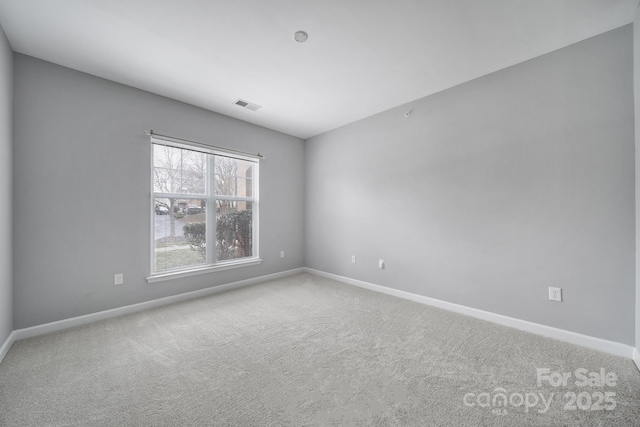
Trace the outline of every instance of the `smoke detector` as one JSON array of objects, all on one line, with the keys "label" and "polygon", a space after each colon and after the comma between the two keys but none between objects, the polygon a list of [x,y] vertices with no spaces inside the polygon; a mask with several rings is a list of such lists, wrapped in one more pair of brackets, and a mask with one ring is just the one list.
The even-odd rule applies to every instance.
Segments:
[{"label": "smoke detector", "polygon": [[306,42],[308,38],[308,34],[306,32],[302,31],[298,31],[294,34],[294,38],[298,43],[302,43]]},{"label": "smoke detector", "polygon": [[263,108],[261,106],[244,100],[238,98],[234,103],[234,104],[248,109],[252,111],[256,111],[261,108]]}]

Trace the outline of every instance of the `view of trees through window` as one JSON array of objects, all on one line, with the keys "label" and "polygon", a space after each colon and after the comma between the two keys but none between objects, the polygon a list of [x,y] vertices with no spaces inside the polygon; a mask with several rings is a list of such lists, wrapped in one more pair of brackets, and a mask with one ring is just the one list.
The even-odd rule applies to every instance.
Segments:
[{"label": "view of trees through window", "polygon": [[[242,159],[205,153],[167,145],[153,144],[154,236],[154,272],[199,266],[254,256],[253,243],[255,178],[256,163]],[[215,245],[207,245],[211,241],[215,241]]]}]

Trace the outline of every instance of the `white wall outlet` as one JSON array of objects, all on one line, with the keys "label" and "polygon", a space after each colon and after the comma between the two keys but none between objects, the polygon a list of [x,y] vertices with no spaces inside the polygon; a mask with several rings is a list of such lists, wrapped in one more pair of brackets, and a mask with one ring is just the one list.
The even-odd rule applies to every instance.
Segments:
[{"label": "white wall outlet", "polygon": [[351,259],[351,263],[355,264],[356,262],[356,256],[354,255],[352,255]]},{"label": "white wall outlet", "polygon": [[554,301],[562,302],[562,289],[557,287],[549,287],[549,300]]},{"label": "white wall outlet", "polygon": [[285,256],[285,251],[281,251],[280,254],[280,258],[284,258]]},{"label": "white wall outlet", "polygon": [[383,259],[379,259],[379,265],[378,263],[379,269],[384,269],[385,267],[384,261]]},{"label": "white wall outlet", "polygon": [[114,285],[121,285],[124,283],[124,279],[123,274],[115,274],[114,277]]}]

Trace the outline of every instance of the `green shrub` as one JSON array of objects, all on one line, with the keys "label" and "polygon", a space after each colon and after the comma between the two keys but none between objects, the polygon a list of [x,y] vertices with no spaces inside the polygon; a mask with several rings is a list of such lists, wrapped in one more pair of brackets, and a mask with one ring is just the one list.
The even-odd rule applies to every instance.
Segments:
[{"label": "green shrub", "polygon": [[243,211],[232,212],[221,216],[217,219],[216,226],[216,241],[217,259],[222,260],[238,258],[244,257],[252,255],[252,210],[241,210]]},{"label": "green shrub", "polygon": [[203,222],[195,222],[193,223],[189,223],[183,226],[183,233],[189,244],[192,250],[199,252],[204,259],[206,259],[206,224]]},{"label": "green shrub", "polygon": [[[246,257],[252,255],[252,210],[243,210],[222,215],[216,219],[216,260],[225,260]],[[184,225],[183,229],[183,233],[192,250],[197,251],[206,259],[206,224],[203,222],[195,222]]]}]

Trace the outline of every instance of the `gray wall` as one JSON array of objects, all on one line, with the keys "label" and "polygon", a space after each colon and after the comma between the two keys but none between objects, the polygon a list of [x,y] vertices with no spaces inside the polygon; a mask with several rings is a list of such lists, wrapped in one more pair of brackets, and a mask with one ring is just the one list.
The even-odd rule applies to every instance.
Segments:
[{"label": "gray wall", "polygon": [[[634,133],[632,25],[627,26],[310,139],[306,151],[306,265],[315,269],[563,329],[633,345],[635,304],[634,225]],[[563,287],[564,303],[548,302],[548,286]],[[378,257],[386,260],[386,270],[377,269]],[[351,264],[350,256],[357,255],[357,264]],[[409,119],[403,116],[408,109],[413,111]]]},{"label": "gray wall", "polygon": [[12,140],[13,60],[12,50],[1,27],[0,28],[0,198],[3,202],[0,206],[0,347],[13,329],[12,312],[12,225],[11,210],[12,188]]},{"label": "gray wall", "polygon": [[640,224],[640,9],[633,24],[634,30],[634,89],[635,111],[635,189],[636,223],[636,292],[635,299],[636,303],[635,328],[635,347],[640,354],[640,251],[637,249],[640,248],[640,227],[637,226]]},{"label": "gray wall", "polygon": [[[178,102],[16,53],[15,60],[14,161],[14,325],[17,329],[291,269],[303,266],[304,141]],[[263,153],[266,158],[260,166],[260,254],[264,261],[261,265],[223,271],[177,280],[148,284],[150,257],[150,144],[145,129],[246,151]],[[114,273],[124,273],[124,286],[113,286]],[[286,250],[287,258],[279,258],[280,250]]]}]

